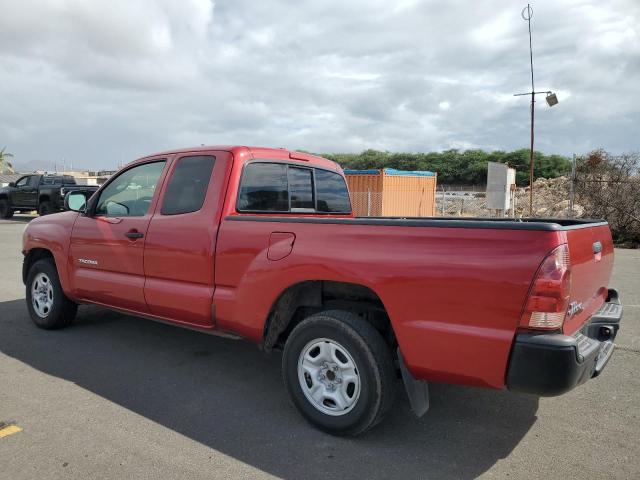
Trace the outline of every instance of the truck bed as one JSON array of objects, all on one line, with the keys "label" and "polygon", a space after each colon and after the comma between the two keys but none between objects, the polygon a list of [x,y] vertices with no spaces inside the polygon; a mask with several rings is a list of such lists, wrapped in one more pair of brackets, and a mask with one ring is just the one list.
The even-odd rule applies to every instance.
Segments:
[{"label": "truck bed", "polygon": [[[593,309],[603,304],[613,256],[612,244],[607,223],[599,220],[442,218],[354,218],[257,215],[227,215],[221,225],[217,248],[215,305],[218,326],[257,340],[262,336],[264,321],[273,302],[285,289],[299,281],[324,280],[364,284],[378,295],[389,315],[408,366],[419,379],[503,388],[509,353],[531,283],[540,264],[548,253],[560,244],[567,243],[569,232],[576,232],[572,256],[586,274],[577,276],[578,292],[588,298],[579,299]],[[275,232],[291,232],[296,239],[291,254],[279,261],[269,261],[267,251],[270,236]],[[595,230],[602,230],[603,261],[594,267],[586,264]],[[577,313],[569,324],[570,329],[578,328],[588,311]]]}]

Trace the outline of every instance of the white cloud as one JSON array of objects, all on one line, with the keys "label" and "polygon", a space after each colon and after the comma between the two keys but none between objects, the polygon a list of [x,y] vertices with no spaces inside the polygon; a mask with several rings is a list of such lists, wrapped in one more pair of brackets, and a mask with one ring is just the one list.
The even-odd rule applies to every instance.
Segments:
[{"label": "white cloud", "polygon": [[[210,0],[114,0],[102,3],[79,0],[0,0],[0,145],[7,144],[18,162],[65,158],[77,165],[104,167],[154,151],[193,144],[231,143],[271,145],[318,151],[357,151],[367,148],[420,151],[450,148],[526,148],[528,140],[528,100],[511,94],[529,90],[527,25],[520,17],[521,6],[506,0],[440,2],[409,0],[399,3],[377,0],[306,2],[290,1]],[[533,23],[536,89],[557,91],[561,103],[550,110],[542,101],[537,104],[537,146],[544,151],[566,153],[602,146],[614,150],[637,149],[636,129],[640,115],[640,102],[636,92],[640,79],[640,4],[634,0],[548,0],[536,2]]]}]

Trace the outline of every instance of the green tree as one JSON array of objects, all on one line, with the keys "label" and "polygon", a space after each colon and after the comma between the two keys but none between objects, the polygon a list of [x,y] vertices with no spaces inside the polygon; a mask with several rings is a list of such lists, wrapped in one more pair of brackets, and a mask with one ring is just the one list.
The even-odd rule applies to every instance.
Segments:
[{"label": "green tree", "polygon": [[[439,184],[473,184],[480,185],[486,183],[487,163],[491,161],[504,163],[508,164],[516,169],[516,181],[518,185],[528,185],[529,179],[529,149],[522,149],[508,152],[504,151],[498,151],[486,152],[482,150],[473,150],[461,151],[453,149],[440,152],[412,153],[397,152],[397,153],[386,152],[369,149],[359,154],[327,154],[321,155],[337,162],[345,169],[369,169],[392,168],[404,170],[425,170],[437,172]],[[554,178],[566,174],[570,171],[570,161],[566,157],[558,155],[546,155],[540,152],[534,152],[534,177]]]}]

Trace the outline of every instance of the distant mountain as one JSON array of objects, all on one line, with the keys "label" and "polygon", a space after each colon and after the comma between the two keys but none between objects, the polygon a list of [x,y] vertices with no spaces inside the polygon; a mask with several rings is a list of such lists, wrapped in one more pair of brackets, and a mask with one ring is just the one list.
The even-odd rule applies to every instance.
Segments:
[{"label": "distant mountain", "polygon": [[[46,171],[50,172],[67,170],[71,170],[71,165],[68,163],[64,165],[61,163],[57,163],[53,161],[42,160],[20,161],[13,159],[15,161],[12,162],[15,172],[26,173],[37,171]],[[74,170],[85,170],[78,166],[73,165]]]}]

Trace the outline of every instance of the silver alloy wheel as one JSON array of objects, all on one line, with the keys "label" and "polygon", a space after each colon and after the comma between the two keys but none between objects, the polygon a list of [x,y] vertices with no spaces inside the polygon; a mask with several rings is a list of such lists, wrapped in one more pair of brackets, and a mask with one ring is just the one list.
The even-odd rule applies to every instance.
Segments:
[{"label": "silver alloy wheel", "polygon": [[34,278],[31,289],[31,299],[34,310],[39,317],[46,318],[53,307],[54,303],[53,284],[47,275],[43,273],[38,273]]},{"label": "silver alloy wheel", "polygon": [[345,415],[353,409],[357,403],[360,393],[360,376],[355,362],[351,354],[341,345],[332,339],[320,338],[311,341],[303,348],[299,357],[297,370],[300,385],[305,396],[316,409],[325,414],[333,416]]}]

